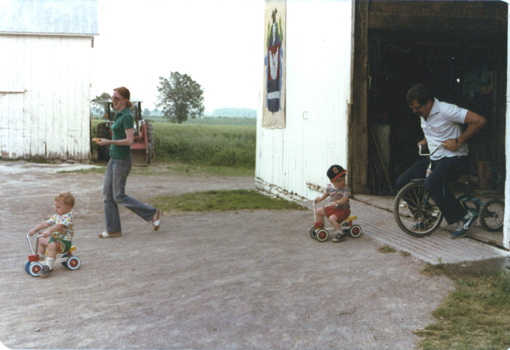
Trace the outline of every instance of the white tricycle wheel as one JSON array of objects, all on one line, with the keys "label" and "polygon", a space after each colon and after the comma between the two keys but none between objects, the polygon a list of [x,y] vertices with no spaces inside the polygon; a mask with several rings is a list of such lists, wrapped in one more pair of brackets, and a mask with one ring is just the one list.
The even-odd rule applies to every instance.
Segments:
[{"label": "white tricycle wheel", "polygon": [[41,269],[42,271],[43,266],[41,263],[37,262],[32,262],[34,263],[31,263],[28,269],[29,274],[34,277],[39,277],[40,275]]},{"label": "white tricycle wheel", "polygon": [[357,238],[361,236],[362,232],[362,230],[361,226],[357,225],[352,225],[349,230],[350,234],[353,238]]},{"label": "white tricycle wheel", "polygon": [[320,229],[316,231],[317,240],[320,242],[322,242],[326,241],[329,237],[329,232],[325,229]]},{"label": "white tricycle wheel", "polygon": [[75,256],[71,256],[73,257],[68,258],[68,260],[62,264],[65,266],[65,267],[71,270],[76,270],[81,266],[81,262],[79,258]]}]

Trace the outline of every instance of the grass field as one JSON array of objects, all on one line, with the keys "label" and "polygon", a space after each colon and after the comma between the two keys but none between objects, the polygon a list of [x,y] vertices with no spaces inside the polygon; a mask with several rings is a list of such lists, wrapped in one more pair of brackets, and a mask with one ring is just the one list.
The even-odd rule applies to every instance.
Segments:
[{"label": "grass field", "polygon": [[[224,167],[236,167],[254,169],[255,165],[256,125],[256,120],[252,118],[203,118],[188,121],[182,124],[174,124],[167,122],[160,122],[152,121],[154,132],[155,161],[166,162],[176,162],[188,164]],[[97,125],[102,120],[93,120],[93,137],[97,131]]]}]

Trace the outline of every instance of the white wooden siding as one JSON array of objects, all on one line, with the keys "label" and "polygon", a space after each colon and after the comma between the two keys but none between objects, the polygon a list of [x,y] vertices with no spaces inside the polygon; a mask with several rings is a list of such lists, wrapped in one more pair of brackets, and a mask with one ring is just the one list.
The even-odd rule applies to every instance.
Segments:
[{"label": "white wooden siding", "polygon": [[48,159],[79,160],[88,160],[90,155],[90,71],[91,39],[83,37],[51,36],[0,35],[0,51],[7,54],[0,56],[0,153],[3,158],[25,158],[40,157]]},{"label": "white wooden siding", "polygon": [[286,127],[282,129],[262,129],[260,117],[257,126],[257,149],[256,184],[258,188],[283,197],[303,199],[314,199],[319,193],[308,188],[307,183],[323,187],[328,181],[326,173],[329,166],[337,163],[348,168],[348,106],[350,102],[352,35],[352,3],[348,1],[288,1],[287,6],[286,51],[287,76],[286,85]]}]

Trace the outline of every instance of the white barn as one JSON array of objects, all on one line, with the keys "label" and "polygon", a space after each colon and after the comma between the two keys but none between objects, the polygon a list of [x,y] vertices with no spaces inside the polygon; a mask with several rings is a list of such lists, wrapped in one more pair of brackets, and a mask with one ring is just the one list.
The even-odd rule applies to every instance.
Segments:
[{"label": "white barn", "polygon": [[0,157],[4,159],[18,159],[39,158],[51,160],[65,160],[88,161],[90,157],[90,79],[91,59],[94,37],[98,33],[97,0],[74,0],[70,1],[48,0],[0,0],[0,91]]},{"label": "white barn", "polygon": [[[290,199],[315,199],[318,194],[317,189],[327,184],[326,169],[333,164],[340,164],[349,170],[348,180],[354,194],[394,195],[393,185],[398,175],[417,159],[416,144],[421,137],[418,117],[413,117],[405,100],[405,94],[413,83],[421,82],[432,88],[438,98],[473,110],[487,117],[489,121],[485,129],[470,142],[472,166],[482,195],[500,197],[510,194],[509,175],[510,139],[506,133],[506,124],[510,116],[508,87],[508,4],[504,1],[445,1],[311,0],[289,1],[266,0],[265,35],[264,86],[257,127],[256,186],[259,190]],[[510,208],[506,207],[503,246],[510,249]]]}]

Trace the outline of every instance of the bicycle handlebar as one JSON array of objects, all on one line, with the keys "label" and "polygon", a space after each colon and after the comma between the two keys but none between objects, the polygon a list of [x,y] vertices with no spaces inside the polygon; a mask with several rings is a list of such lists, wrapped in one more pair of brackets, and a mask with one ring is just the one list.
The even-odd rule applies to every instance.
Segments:
[{"label": "bicycle handlebar", "polygon": [[423,145],[421,143],[419,146],[419,155],[422,156],[430,156],[432,155],[441,148],[444,148],[445,145],[442,143],[441,143],[435,147],[430,153],[422,153],[422,149]]}]

